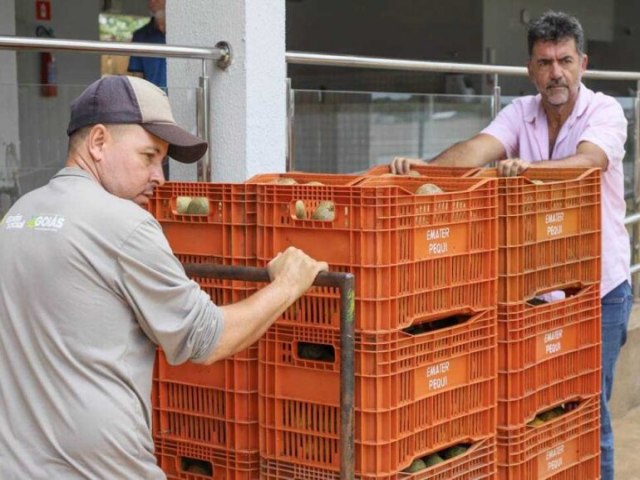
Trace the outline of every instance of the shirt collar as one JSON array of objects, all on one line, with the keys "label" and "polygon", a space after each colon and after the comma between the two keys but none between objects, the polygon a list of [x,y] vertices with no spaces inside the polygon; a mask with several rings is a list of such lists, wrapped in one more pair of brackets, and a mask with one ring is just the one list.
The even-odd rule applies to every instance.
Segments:
[{"label": "shirt collar", "polygon": [[82,177],[93,180],[93,177],[87,172],[78,167],[64,167],[55,174],[53,178],[69,176]]}]

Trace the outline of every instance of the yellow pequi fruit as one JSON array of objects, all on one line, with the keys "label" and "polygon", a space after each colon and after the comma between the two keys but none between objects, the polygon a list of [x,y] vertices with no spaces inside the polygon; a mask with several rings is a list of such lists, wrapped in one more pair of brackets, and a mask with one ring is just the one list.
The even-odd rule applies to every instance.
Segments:
[{"label": "yellow pequi fruit", "polygon": [[403,470],[403,472],[408,473],[415,473],[419,471],[423,470],[427,468],[427,464],[420,457],[412,462],[410,466]]},{"label": "yellow pequi fruit", "polygon": [[417,195],[428,195],[442,193],[443,191],[441,188],[436,185],[428,183],[424,184],[423,184],[419,187],[418,188],[415,193]]},{"label": "yellow pequi fruit", "polygon": [[187,210],[187,214],[196,215],[209,215],[209,203],[206,197],[194,197],[191,201],[189,205]]},{"label": "yellow pequi fruit", "polygon": [[275,179],[268,183],[274,184],[281,185],[294,185],[298,183],[295,179],[286,177],[280,177],[276,179]]},{"label": "yellow pequi fruit", "polygon": [[536,427],[544,424],[544,420],[543,420],[538,416],[536,416],[532,421],[528,422],[528,424],[527,425]]},{"label": "yellow pequi fruit", "polygon": [[190,203],[192,199],[190,196],[178,196],[176,199],[176,210],[178,214],[185,214],[187,211]]},{"label": "yellow pequi fruit", "polygon": [[311,218],[315,220],[332,221],[335,219],[335,206],[333,202],[329,201],[321,201],[316,208],[313,213]]},{"label": "yellow pequi fruit", "polygon": [[531,183],[538,185],[545,183],[542,180],[534,179],[530,179]]},{"label": "yellow pequi fruit", "polygon": [[306,184],[306,185],[311,186],[320,186],[324,185],[324,184],[318,181],[311,181]]},{"label": "yellow pequi fruit", "polygon": [[418,171],[414,170],[409,170],[407,174],[405,175],[412,177],[420,177],[421,175]]}]

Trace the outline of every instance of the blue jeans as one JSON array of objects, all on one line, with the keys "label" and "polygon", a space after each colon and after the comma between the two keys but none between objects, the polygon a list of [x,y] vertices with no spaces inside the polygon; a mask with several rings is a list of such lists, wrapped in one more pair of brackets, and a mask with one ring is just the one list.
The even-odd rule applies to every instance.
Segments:
[{"label": "blue jeans", "polygon": [[628,324],[632,303],[632,296],[630,284],[626,280],[601,299],[602,313],[602,382],[601,405],[601,480],[614,480],[614,440],[608,403],[611,397],[616,363],[620,350],[626,341]]}]

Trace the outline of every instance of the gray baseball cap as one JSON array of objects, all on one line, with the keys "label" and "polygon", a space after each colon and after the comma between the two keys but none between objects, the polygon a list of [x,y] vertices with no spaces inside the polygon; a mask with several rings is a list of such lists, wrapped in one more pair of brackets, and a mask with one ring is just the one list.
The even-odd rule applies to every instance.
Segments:
[{"label": "gray baseball cap", "polygon": [[138,124],[150,133],[169,143],[168,155],[178,161],[185,163],[192,163],[200,159],[209,147],[205,141],[181,128],[175,121],[166,93],[155,85],[141,78],[128,76],[105,76],[88,86],[83,93],[72,102],[70,120],[67,131],[68,136],[82,127],[98,124]]}]

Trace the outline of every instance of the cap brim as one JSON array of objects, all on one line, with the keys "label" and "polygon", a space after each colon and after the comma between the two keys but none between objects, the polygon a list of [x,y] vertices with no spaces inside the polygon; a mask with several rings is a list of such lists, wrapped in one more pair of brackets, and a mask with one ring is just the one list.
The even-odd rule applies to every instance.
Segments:
[{"label": "cap brim", "polygon": [[174,124],[161,124],[155,123],[153,124],[140,124],[143,128],[152,134],[165,141],[169,144],[168,155],[177,161],[184,163],[192,163],[197,161],[204,156],[208,148],[208,144],[200,138],[191,134],[185,130]]}]

